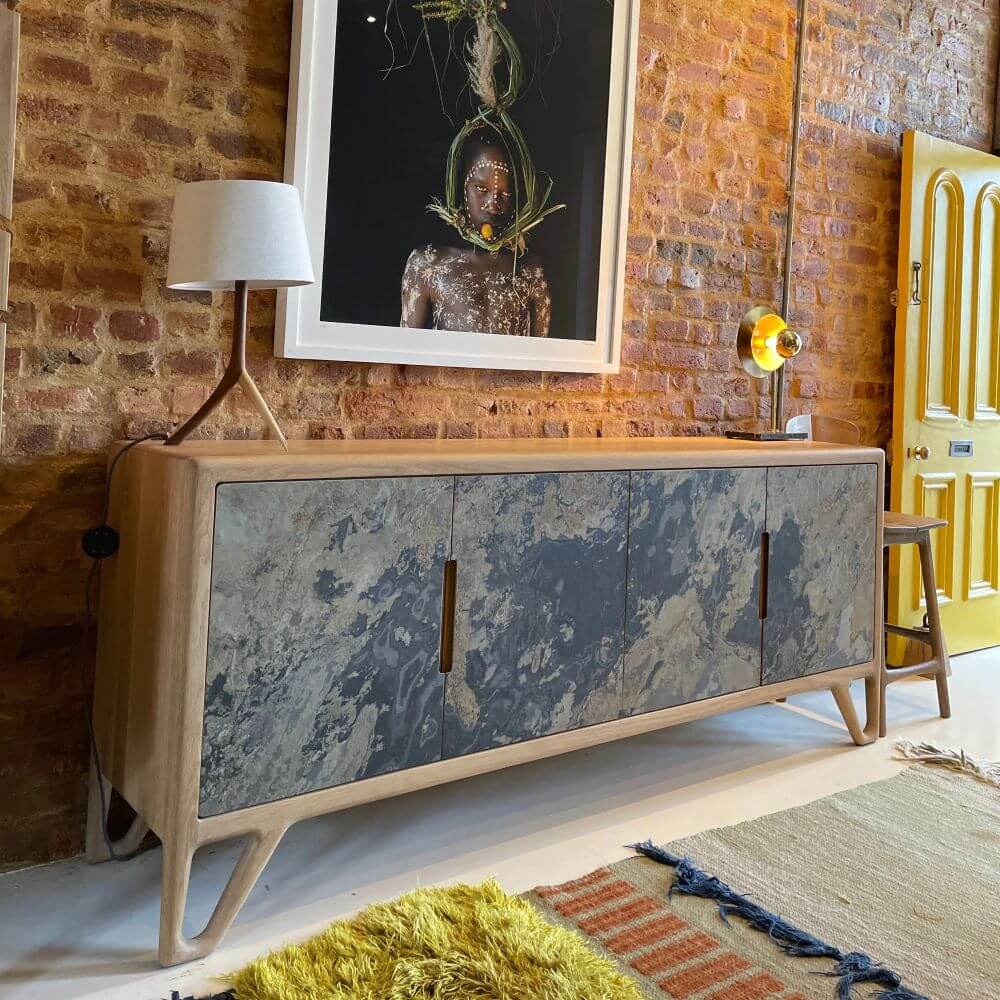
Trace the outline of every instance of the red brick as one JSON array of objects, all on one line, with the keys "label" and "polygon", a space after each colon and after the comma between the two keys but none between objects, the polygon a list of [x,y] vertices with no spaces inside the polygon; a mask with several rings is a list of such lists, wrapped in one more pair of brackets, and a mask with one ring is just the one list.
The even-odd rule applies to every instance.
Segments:
[{"label": "red brick", "polygon": [[64,265],[60,263],[40,264],[30,264],[23,261],[17,260],[11,263],[10,274],[11,285],[43,290],[62,290],[64,281]]},{"label": "red brick", "polygon": [[167,356],[166,361],[170,368],[176,373],[188,375],[200,375],[211,376],[216,374],[219,358],[219,353],[212,351],[194,351],[192,352],[176,352]]},{"label": "red brick", "polygon": [[152,353],[147,351],[132,353],[120,352],[115,356],[120,369],[131,374],[153,374],[155,370],[155,362]]},{"label": "red brick", "polygon": [[32,60],[31,65],[33,72],[38,76],[45,79],[77,86],[90,86],[93,82],[90,66],[84,62],[58,55],[46,53],[39,55]]},{"label": "red brick", "polygon": [[148,160],[144,152],[135,148],[116,146],[109,146],[105,152],[108,169],[115,173],[134,179],[139,179],[147,174],[149,167]]},{"label": "red brick", "polygon": [[153,35],[130,31],[113,30],[103,34],[104,42],[115,54],[144,65],[160,65],[166,53],[171,50],[173,43],[168,39]]},{"label": "red brick", "polygon": [[8,331],[20,333],[28,333],[35,331],[37,320],[37,313],[35,305],[30,302],[12,301],[8,301],[8,312],[7,321]]},{"label": "red brick", "polygon": [[[168,80],[159,76],[154,76],[147,73],[133,70],[125,70],[116,74],[115,83],[116,91],[121,94],[139,98],[153,99],[163,97],[167,92],[169,84]],[[175,141],[172,145],[180,145]]]},{"label": "red brick", "polygon": [[88,24],[86,18],[70,14],[55,12],[46,12],[38,5],[31,10],[29,16],[22,17],[20,30],[23,38],[34,39],[40,42],[53,44],[56,48],[65,43],[83,40],[87,36]]},{"label": "red brick", "polygon": [[83,105],[65,102],[49,96],[34,96],[22,93],[18,101],[18,115],[25,120],[45,123],[53,125],[76,125],[81,121],[83,113]]},{"label": "red brick", "polygon": [[78,387],[59,387],[27,390],[24,394],[23,400],[30,409],[57,410],[80,409],[89,397],[89,390]]},{"label": "red brick", "polygon": [[136,115],[133,125],[133,130],[135,134],[153,143],[181,148],[193,146],[194,142],[193,134],[190,129],[174,124],[156,116],[144,114]]},{"label": "red brick", "polygon": [[270,162],[274,155],[274,149],[258,139],[242,132],[214,132],[208,135],[208,140],[210,147],[228,159],[234,160],[256,159]]},{"label": "red brick", "polygon": [[231,78],[233,71],[231,62],[222,52],[196,51],[185,51],[184,59],[186,73],[191,80],[201,81],[224,82]]},{"label": "red brick", "polygon": [[125,270],[88,265],[75,267],[75,283],[76,287],[104,294],[113,299],[130,298],[138,298],[141,288],[141,281],[139,275]]},{"label": "red brick", "polygon": [[135,342],[154,342],[160,338],[160,322],[158,318],[147,313],[134,311],[120,311],[110,314],[109,327],[112,336],[119,340]]},{"label": "red brick", "polygon": [[13,428],[12,436],[12,451],[16,454],[52,454],[58,449],[59,437],[59,427],[52,424],[30,424],[26,426]]},{"label": "red brick", "polygon": [[33,156],[36,163],[45,167],[51,167],[67,169],[73,171],[79,171],[85,169],[89,158],[87,149],[80,144],[66,142],[53,141],[38,144],[33,150]]},{"label": "red brick", "polygon": [[76,340],[93,341],[97,339],[96,327],[101,315],[100,310],[87,306],[74,306],[59,302],[50,306],[48,328],[54,337],[68,337]]},{"label": "red brick", "polygon": [[218,27],[218,20],[215,16],[169,0],[112,0],[111,10],[114,15],[127,22],[144,23],[157,27],[175,25],[183,29],[194,29],[207,32],[214,32]]}]

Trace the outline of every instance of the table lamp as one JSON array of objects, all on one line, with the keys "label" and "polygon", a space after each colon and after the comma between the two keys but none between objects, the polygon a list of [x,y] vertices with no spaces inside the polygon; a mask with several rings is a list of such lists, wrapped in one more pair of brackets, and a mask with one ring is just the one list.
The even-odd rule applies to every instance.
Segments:
[{"label": "table lamp", "polygon": [[784,431],[782,427],[782,370],[786,361],[798,355],[803,347],[802,336],[788,328],[783,318],[764,306],[758,306],[747,312],[740,325],[737,338],[737,353],[744,371],[753,378],[770,378],[771,428],[765,431],[726,431],[728,438],[761,441],[803,440],[807,434]]},{"label": "table lamp", "polygon": [[267,181],[225,180],[181,184],[175,195],[167,281],[168,288],[190,291],[235,291],[235,309],[232,352],[221,382],[198,411],[166,440],[167,445],[178,445],[197,428],[235,386],[240,384],[276,439],[287,450],[286,439],[246,367],[247,306],[249,290],[288,288],[311,284],[315,281],[298,190],[290,185]]}]

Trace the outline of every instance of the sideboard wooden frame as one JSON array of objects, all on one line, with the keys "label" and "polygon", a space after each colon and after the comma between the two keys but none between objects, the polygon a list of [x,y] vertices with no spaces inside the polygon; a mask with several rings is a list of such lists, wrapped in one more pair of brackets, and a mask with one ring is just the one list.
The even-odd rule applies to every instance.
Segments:
[{"label": "sideboard wooden frame", "polygon": [[[301,820],[523,763],[810,691],[830,689],[853,741],[862,746],[877,739],[881,680],[882,570],[882,509],[878,503],[872,541],[876,549],[872,630],[874,658],[867,662],[382,775],[212,817],[199,817],[201,746],[212,564],[202,554],[212,551],[216,487],[221,483],[376,477],[616,470],[620,471],[867,464],[877,466],[877,498],[884,496],[884,456],[880,450],[799,442],[762,443],[698,439],[641,439],[616,441],[446,442],[292,442],[288,454],[271,442],[188,442],[170,450],[155,442],[137,446],[122,460],[111,498],[110,523],[121,531],[121,550],[104,568],[94,720],[103,774],[92,771],[86,857],[94,863],[107,860],[99,781],[117,790],[138,814],[123,846],[134,846],[149,826],[164,844],[159,959],[165,967],[209,955],[229,928],[287,829]],[[186,940],[182,929],[192,858],[200,847],[239,836],[246,839],[236,867],[203,933]],[[849,691],[851,682],[865,680],[866,722],[861,725]]]}]

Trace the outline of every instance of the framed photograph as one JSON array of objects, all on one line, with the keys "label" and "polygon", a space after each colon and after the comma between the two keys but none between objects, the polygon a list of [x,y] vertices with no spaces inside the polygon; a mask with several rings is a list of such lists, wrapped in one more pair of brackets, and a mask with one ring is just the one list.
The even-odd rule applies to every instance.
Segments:
[{"label": "framed photograph", "polygon": [[569,372],[617,372],[619,365],[638,27],[637,0],[295,0],[286,177],[302,194],[317,284],[281,293],[275,347],[279,357]]}]

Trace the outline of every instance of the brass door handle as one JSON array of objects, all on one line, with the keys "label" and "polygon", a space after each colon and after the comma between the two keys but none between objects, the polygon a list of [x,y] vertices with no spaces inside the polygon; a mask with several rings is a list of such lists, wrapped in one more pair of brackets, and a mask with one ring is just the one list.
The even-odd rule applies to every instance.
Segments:
[{"label": "brass door handle", "polygon": [[913,261],[911,265],[912,271],[912,278],[910,304],[915,305],[921,305],[922,301],[920,293],[920,274],[922,267],[921,262],[917,261]]},{"label": "brass door handle", "polygon": [[926,460],[930,458],[930,449],[926,446],[918,446],[910,449],[910,456],[914,459],[919,461],[922,460]]}]

